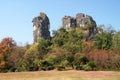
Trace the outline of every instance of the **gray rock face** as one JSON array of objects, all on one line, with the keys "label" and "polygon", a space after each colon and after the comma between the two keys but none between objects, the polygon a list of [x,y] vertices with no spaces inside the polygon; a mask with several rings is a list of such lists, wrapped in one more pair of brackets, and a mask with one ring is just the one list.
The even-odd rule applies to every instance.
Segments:
[{"label": "gray rock face", "polygon": [[71,27],[76,27],[76,19],[70,16],[65,16],[64,18],[63,16],[62,23],[64,28],[65,28],[68,32]]},{"label": "gray rock face", "polygon": [[33,30],[34,42],[38,42],[37,41],[39,38],[50,39],[50,33],[49,28],[50,30],[50,24],[49,19],[45,13],[40,13],[40,15],[32,19],[34,20],[32,20],[33,26]]},{"label": "gray rock face", "polygon": [[91,16],[86,15],[82,13],[78,13],[76,16],[76,18],[70,16],[66,16],[62,18],[62,25],[68,32],[73,26],[73,28],[77,28],[76,27],[81,29],[83,31],[85,39],[88,40],[89,40],[96,34],[97,30],[96,23]]}]

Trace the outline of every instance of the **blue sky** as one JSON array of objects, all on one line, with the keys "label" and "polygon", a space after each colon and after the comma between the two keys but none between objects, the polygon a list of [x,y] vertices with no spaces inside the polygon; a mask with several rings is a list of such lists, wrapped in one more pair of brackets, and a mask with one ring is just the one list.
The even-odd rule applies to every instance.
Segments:
[{"label": "blue sky", "polygon": [[62,22],[61,20],[63,16],[68,15],[75,17],[76,14],[79,13],[84,13],[93,17],[94,20],[96,21],[97,25],[103,24],[107,26],[112,25],[112,27],[116,30],[120,30],[120,0],[0,0],[0,40],[4,38],[5,37],[12,37],[18,44],[21,43],[27,43],[25,42],[32,43],[33,41],[33,35],[32,31],[33,27],[32,26],[32,22],[31,22],[34,17],[38,16],[40,12],[42,12],[46,13],[50,20],[50,30],[56,30],[60,28],[62,24]]}]

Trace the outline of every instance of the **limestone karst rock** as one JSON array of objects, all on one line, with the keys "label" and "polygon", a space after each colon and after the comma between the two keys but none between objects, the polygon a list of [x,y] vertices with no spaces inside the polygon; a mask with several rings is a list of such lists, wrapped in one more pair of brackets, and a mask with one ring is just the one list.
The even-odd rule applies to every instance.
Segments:
[{"label": "limestone karst rock", "polygon": [[[68,31],[72,28],[79,28],[83,31],[85,40],[89,40],[97,33],[97,29],[96,25],[97,27],[96,23],[91,16],[83,14],[84,13],[79,13],[75,16],[77,17],[66,16],[62,18],[62,26]],[[49,39],[52,37],[50,37],[50,33],[49,28],[50,30],[50,24],[49,19],[45,13],[40,13],[40,15],[32,19],[34,20],[32,20],[33,26],[33,30],[34,42],[38,42],[36,41],[40,38]]]},{"label": "limestone karst rock", "polygon": [[34,42],[38,42],[37,41],[39,38],[50,39],[50,33],[49,28],[50,30],[50,24],[49,19],[45,13],[40,13],[40,15],[32,19],[34,20],[32,20],[33,26],[33,30]]},{"label": "limestone karst rock", "polygon": [[87,40],[89,40],[95,35],[97,31],[97,28],[96,25],[97,27],[96,23],[91,16],[86,15],[82,13],[78,13],[76,16],[76,18],[70,16],[66,16],[62,18],[62,24],[63,28],[64,28],[68,31],[72,28],[77,28],[75,27],[80,28],[82,29],[80,30],[82,30],[84,34],[84,38]]}]

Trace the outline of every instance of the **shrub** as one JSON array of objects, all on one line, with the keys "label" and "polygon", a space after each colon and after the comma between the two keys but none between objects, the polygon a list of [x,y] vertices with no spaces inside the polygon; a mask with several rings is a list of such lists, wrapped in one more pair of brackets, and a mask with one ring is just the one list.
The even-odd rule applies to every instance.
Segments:
[{"label": "shrub", "polygon": [[54,66],[49,66],[48,65],[47,70],[53,70],[54,68]]},{"label": "shrub", "polygon": [[83,69],[86,71],[91,71],[92,70],[91,66],[90,66],[86,64],[86,65],[83,66]]},{"label": "shrub", "polygon": [[88,62],[88,58],[87,60],[86,56],[81,56],[80,55],[79,60],[81,63],[82,64],[86,64]]},{"label": "shrub", "polygon": [[92,68],[92,69],[93,71],[96,66],[94,62],[92,61],[91,61],[86,64]]},{"label": "shrub", "polygon": [[41,67],[40,69],[44,71],[46,71],[46,67]]},{"label": "shrub", "polygon": [[76,65],[75,68],[77,70],[83,70],[83,65]]},{"label": "shrub", "polygon": [[66,67],[70,64],[69,63],[66,59],[65,61],[63,61],[59,64],[62,66]]},{"label": "shrub", "polygon": [[107,62],[107,61],[109,57],[109,52],[105,50],[92,50],[92,51],[85,53],[86,57],[90,60],[88,61],[94,61],[95,64],[102,69],[105,69]]},{"label": "shrub", "polygon": [[107,62],[106,63],[106,67],[107,69],[116,70],[120,70],[120,50],[113,50],[109,52],[109,56]]},{"label": "shrub", "polygon": [[96,70],[96,66],[94,62],[92,61],[88,62],[85,66],[84,64],[83,69],[87,71]]},{"label": "shrub", "polygon": [[88,58],[87,60],[86,56],[82,55],[84,54],[78,53],[76,55],[75,53],[74,59],[75,57],[74,63],[75,69],[78,70],[82,70],[83,69],[83,65],[84,65],[88,62]]},{"label": "shrub", "polygon": [[64,71],[65,69],[65,67],[60,65],[57,67],[58,72],[59,71]]},{"label": "shrub", "polygon": [[53,65],[56,64],[58,64],[59,60],[57,56],[52,54],[48,54],[45,59],[47,62]]},{"label": "shrub", "polygon": [[43,71],[49,70],[53,70],[54,68],[54,66],[47,61],[46,62],[45,60],[41,62],[41,65],[40,70],[45,70]]}]

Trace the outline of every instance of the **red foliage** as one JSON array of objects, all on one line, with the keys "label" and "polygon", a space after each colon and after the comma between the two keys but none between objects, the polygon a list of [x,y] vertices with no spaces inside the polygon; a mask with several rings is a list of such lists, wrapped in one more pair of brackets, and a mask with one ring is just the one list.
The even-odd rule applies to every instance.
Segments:
[{"label": "red foliage", "polygon": [[86,57],[90,60],[95,62],[97,66],[105,68],[106,66],[107,61],[109,58],[109,52],[105,50],[93,50],[89,52],[84,54],[86,55]]},{"label": "red foliage", "polygon": [[11,38],[4,38],[0,43],[0,69],[3,68],[4,68],[6,60],[6,58],[8,57],[8,53],[9,55],[15,45],[15,43],[13,39]]}]

